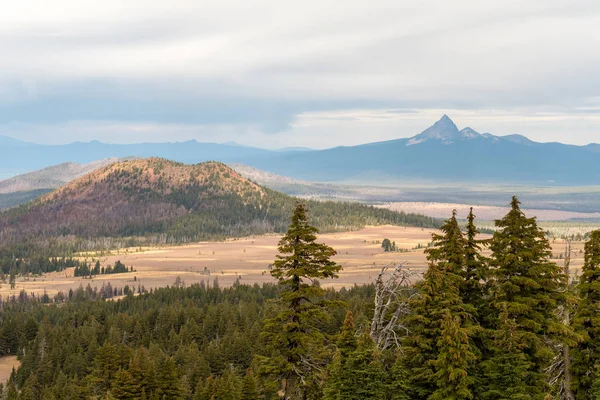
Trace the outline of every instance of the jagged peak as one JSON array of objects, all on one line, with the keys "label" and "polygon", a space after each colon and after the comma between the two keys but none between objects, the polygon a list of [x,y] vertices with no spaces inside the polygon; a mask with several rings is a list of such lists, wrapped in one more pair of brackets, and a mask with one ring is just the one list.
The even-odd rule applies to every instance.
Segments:
[{"label": "jagged peak", "polygon": [[409,139],[407,145],[414,145],[431,140],[436,140],[441,141],[445,144],[451,144],[458,140],[474,138],[480,135],[469,127],[459,131],[456,125],[448,115],[444,114],[438,121],[421,133]]},{"label": "jagged peak", "polygon": [[482,136],[480,133],[469,127],[466,127],[460,131],[461,137],[464,139],[472,139],[477,138]]}]

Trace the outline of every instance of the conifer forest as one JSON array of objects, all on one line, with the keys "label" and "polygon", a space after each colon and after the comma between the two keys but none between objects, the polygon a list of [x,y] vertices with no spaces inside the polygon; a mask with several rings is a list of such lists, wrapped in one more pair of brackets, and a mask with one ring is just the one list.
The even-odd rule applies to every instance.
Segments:
[{"label": "conifer forest", "polygon": [[[522,213],[519,200],[513,197],[509,213],[498,221],[492,239],[481,240],[472,211],[463,227],[454,215],[447,219],[426,250],[429,265],[422,277],[403,265],[386,265],[374,283],[335,290],[321,288],[321,282],[336,279],[342,268],[333,261],[336,250],[318,241],[318,230],[310,224],[308,208],[301,203],[295,207],[287,233],[281,238],[271,273],[276,283],[219,287],[218,277],[204,284],[179,285],[149,290],[126,289],[117,301],[82,287],[65,295],[42,299],[22,294],[2,302],[0,316],[0,356],[16,355],[21,363],[0,390],[1,399],[162,399],[224,400],[282,399],[297,400],[388,399],[403,400],[600,399],[600,231],[593,232],[585,245],[585,263],[579,277],[570,273],[568,254],[561,265],[552,262],[548,239],[535,220]],[[51,265],[65,265],[65,260],[53,260]]]}]

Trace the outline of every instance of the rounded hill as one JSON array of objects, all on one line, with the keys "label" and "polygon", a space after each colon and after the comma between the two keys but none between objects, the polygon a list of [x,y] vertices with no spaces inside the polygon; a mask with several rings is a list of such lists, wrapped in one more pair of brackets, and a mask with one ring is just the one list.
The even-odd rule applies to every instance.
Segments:
[{"label": "rounded hill", "polygon": [[[222,163],[214,162],[187,165],[158,158],[151,158],[117,162],[88,174],[28,204],[0,214],[0,247],[30,245],[49,247],[60,245],[75,250],[102,248],[118,245],[157,244],[178,243],[285,231],[289,222],[289,216],[297,199],[255,184]],[[311,222],[324,231],[336,231],[358,229],[367,225],[389,224],[431,227],[437,226],[437,221],[422,215],[399,213],[354,203],[306,201],[311,213]],[[126,244],[122,238],[133,238]]]}]

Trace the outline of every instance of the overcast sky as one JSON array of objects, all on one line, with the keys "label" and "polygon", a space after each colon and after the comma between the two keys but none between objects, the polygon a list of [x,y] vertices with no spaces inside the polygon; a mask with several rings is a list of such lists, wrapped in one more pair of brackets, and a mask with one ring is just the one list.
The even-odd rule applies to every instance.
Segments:
[{"label": "overcast sky", "polygon": [[529,0],[525,1],[323,0],[284,1],[228,0],[211,1],[163,0],[18,0],[4,3],[0,15],[0,134],[42,143],[100,140],[107,142],[173,141],[193,139],[218,142],[232,141],[271,149],[288,146],[328,147],[413,136],[447,113],[459,126],[500,135],[519,133],[538,141],[557,141],[579,144],[600,141],[600,0]]}]

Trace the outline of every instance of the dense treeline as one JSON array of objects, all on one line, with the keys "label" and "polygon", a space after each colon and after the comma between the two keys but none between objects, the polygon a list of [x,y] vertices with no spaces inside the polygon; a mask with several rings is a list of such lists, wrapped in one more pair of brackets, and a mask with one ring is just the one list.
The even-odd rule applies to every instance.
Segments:
[{"label": "dense treeline", "polygon": [[[160,159],[148,159],[118,163],[91,174],[32,203],[7,211],[0,215],[0,245],[5,253],[23,258],[49,248],[51,255],[87,250],[98,250],[124,246],[137,246],[145,244],[173,244],[193,241],[219,239],[271,232],[284,232],[297,199],[252,183],[223,164],[211,162],[188,166]],[[422,215],[399,213],[356,203],[307,201],[314,224],[323,231],[338,231],[358,229],[367,225],[391,224],[424,227],[439,227],[438,221]]]},{"label": "dense treeline", "polygon": [[44,273],[55,272],[59,272],[69,268],[77,267],[84,264],[78,260],[70,258],[60,257],[47,257],[37,256],[30,259],[25,259],[10,257],[4,257],[0,258],[0,274],[4,275],[12,273],[20,275],[26,275],[31,274],[36,275],[40,275]]},{"label": "dense treeline", "polygon": [[[411,283],[415,273],[400,266],[382,272],[375,284],[340,290],[324,290],[318,281],[335,279],[341,268],[330,260],[336,250],[317,242],[317,230],[308,223],[305,206],[297,205],[288,232],[282,239],[272,273],[279,283],[219,289],[218,284],[168,288],[109,302],[79,291],[63,304],[45,305],[29,301],[12,301],[4,305],[0,318],[0,353],[19,355],[22,363],[3,390],[6,399],[143,399],[245,400],[249,399],[332,400],[352,399],[441,400],[484,399],[497,400],[598,399],[600,388],[600,230],[592,233],[586,245],[583,272],[577,282],[569,282],[568,256],[561,267],[553,263],[547,237],[534,218],[525,217],[515,197],[507,215],[497,222],[493,239],[480,241],[472,211],[463,230],[453,214],[433,238],[433,245],[426,250],[430,266],[418,282]],[[481,255],[486,246],[490,256]]]},{"label": "dense treeline", "polygon": [[74,272],[74,277],[85,276],[90,276],[102,274],[114,274],[125,273],[134,271],[133,266],[129,268],[125,265],[118,259],[113,266],[109,265],[105,267],[101,265],[97,260],[93,267],[86,263],[81,263],[75,267]]},{"label": "dense treeline", "polygon": [[[276,398],[270,382],[261,377],[255,355],[264,353],[264,344],[260,336],[270,306],[268,300],[276,298],[279,291],[275,285],[249,286],[238,285],[224,290],[214,286],[195,285],[187,288],[168,288],[137,296],[131,295],[117,302],[93,300],[93,296],[76,291],[71,300],[61,305],[45,306],[36,302],[13,302],[5,305],[0,316],[0,354],[20,354],[22,365],[8,384],[7,392],[15,393],[15,384],[23,398],[47,399],[62,398],[85,399],[95,395],[101,398],[111,391],[113,398],[130,398],[123,394],[133,390],[139,399],[143,390],[147,398],[184,398],[209,399],[218,392],[217,399],[240,399],[244,386],[253,386],[268,398]],[[359,315],[364,314],[373,291],[372,285],[339,292],[327,291],[329,299],[342,299]],[[341,326],[344,316],[341,310],[323,328],[333,335]]]}]

